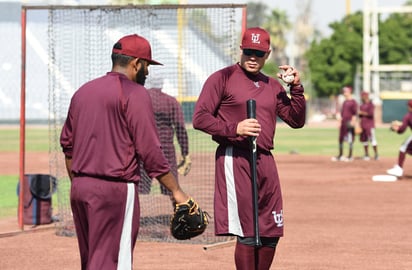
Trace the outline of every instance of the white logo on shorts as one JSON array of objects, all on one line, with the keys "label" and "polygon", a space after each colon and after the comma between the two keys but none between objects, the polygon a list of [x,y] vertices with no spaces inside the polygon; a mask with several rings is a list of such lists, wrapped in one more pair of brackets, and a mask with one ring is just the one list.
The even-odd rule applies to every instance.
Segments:
[{"label": "white logo on shorts", "polygon": [[274,220],[277,225],[277,227],[283,227],[283,221],[284,223],[283,216],[283,210],[280,210],[280,212],[281,213],[277,214],[276,211],[274,211],[272,213],[274,217]]}]

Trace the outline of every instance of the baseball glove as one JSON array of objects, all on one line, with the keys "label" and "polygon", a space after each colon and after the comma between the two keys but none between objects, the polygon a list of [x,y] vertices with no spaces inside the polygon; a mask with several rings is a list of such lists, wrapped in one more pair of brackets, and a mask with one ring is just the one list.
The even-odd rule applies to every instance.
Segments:
[{"label": "baseball glove", "polygon": [[353,125],[352,121],[347,121],[346,123],[346,127],[349,131],[350,130],[354,129],[354,125]]},{"label": "baseball glove", "polygon": [[177,167],[178,173],[185,176],[190,172],[191,166],[191,160],[189,155],[186,155],[183,159],[178,165]]},{"label": "baseball glove", "polygon": [[397,131],[402,124],[402,122],[398,120],[395,120],[391,122],[390,130],[393,131]]},{"label": "baseball glove", "polygon": [[363,130],[362,131],[362,127],[358,124],[355,125],[355,130],[354,130],[357,135],[361,134]]},{"label": "baseball glove", "polygon": [[205,231],[208,224],[208,213],[202,210],[194,200],[193,198],[189,198],[185,203],[175,204],[174,212],[171,218],[170,227],[171,233],[176,239],[181,240],[186,240],[197,236],[201,234]]}]

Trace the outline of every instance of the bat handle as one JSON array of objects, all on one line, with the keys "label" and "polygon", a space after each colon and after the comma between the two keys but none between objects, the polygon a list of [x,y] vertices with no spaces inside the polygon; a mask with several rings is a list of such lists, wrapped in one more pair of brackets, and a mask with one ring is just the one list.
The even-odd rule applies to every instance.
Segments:
[{"label": "bat handle", "polygon": [[250,99],[248,100],[247,101],[247,117],[250,118],[256,118],[256,101],[254,99]]},{"label": "bat handle", "polygon": [[[255,246],[258,247],[262,246],[259,230],[258,213],[258,197],[257,174],[257,152],[256,137],[253,136],[249,137],[250,157],[250,162],[251,176],[252,184],[253,214],[255,242]],[[247,117],[256,119],[256,101],[250,98],[247,102]]]}]

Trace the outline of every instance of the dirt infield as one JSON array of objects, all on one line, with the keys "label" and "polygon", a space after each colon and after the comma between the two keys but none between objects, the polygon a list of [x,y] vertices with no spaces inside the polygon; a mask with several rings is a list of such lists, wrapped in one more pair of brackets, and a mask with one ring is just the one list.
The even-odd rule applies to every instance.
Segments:
[{"label": "dirt infield", "polygon": [[[329,157],[292,155],[281,155],[276,157],[280,173],[284,198],[285,236],[280,241],[272,269],[293,270],[326,270],[346,269],[401,270],[412,269],[412,169],[407,168],[405,177],[396,182],[372,182],[371,177],[375,174],[381,174],[396,161],[392,158],[383,158],[378,161],[331,162]],[[79,269],[79,261],[76,238],[56,236],[52,227],[40,226],[35,229],[27,228],[24,233],[10,234],[6,233],[17,229],[17,219],[0,220],[0,270],[49,269]],[[134,269],[148,270],[173,269],[234,269],[233,256],[234,245],[230,244],[205,251],[202,245],[196,245],[150,242],[138,242],[135,251]],[[6,174],[8,168],[17,166],[18,163],[5,165],[6,161],[14,161],[16,156],[3,157],[0,153],[0,174]],[[27,164],[29,169],[33,164]],[[37,154],[36,158],[43,158]]]}]

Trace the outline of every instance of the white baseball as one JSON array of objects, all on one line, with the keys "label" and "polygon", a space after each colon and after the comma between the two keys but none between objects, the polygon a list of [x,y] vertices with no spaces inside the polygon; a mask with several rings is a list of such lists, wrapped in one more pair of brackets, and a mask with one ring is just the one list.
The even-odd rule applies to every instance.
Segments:
[{"label": "white baseball", "polygon": [[288,83],[288,84],[293,82],[295,77],[293,76],[295,75],[289,74],[291,75],[282,74],[282,76],[281,76],[283,81],[286,83]]}]

